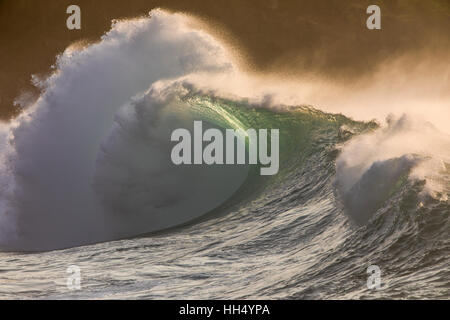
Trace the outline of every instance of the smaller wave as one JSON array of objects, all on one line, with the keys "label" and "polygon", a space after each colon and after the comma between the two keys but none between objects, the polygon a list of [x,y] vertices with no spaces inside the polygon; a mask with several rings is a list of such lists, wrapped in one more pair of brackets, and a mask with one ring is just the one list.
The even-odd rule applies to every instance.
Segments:
[{"label": "smaller wave", "polygon": [[371,214],[377,210],[405,181],[411,169],[423,160],[420,156],[405,155],[401,157],[380,161],[374,162],[371,166],[362,176],[352,188],[343,194],[343,200],[348,213],[359,223],[364,223],[370,218]]},{"label": "smaller wave", "polygon": [[421,196],[425,195],[447,199],[448,186],[446,165],[450,158],[450,137],[440,132],[429,123],[408,115],[397,117],[390,115],[386,120],[387,126],[363,135],[355,137],[343,146],[343,150],[336,162],[336,184],[347,213],[358,223],[365,223],[407,180],[424,180],[425,184]]}]

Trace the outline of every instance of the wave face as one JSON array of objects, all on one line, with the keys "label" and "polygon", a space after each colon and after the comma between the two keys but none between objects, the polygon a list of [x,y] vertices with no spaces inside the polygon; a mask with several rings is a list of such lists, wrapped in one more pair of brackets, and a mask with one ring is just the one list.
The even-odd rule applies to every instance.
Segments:
[{"label": "wave face", "polygon": [[[41,255],[56,260],[45,268],[55,271],[63,261],[88,258],[84,271],[94,279],[107,277],[108,289],[92,282],[81,294],[85,297],[108,297],[106,290],[114,290],[114,297],[181,298],[188,294],[192,298],[269,298],[448,297],[449,200],[447,196],[450,185],[449,137],[409,116],[390,117],[386,126],[371,122],[357,122],[342,115],[328,114],[307,106],[272,106],[268,97],[258,100],[230,96],[199,86],[192,75],[205,79],[236,71],[223,47],[204,33],[188,28],[186,17],[153,11],[150,18],[119,22],[98,43],[77,51],[68,50],[58,58],[57,72],[39,85],[44,90],[39,99],[12,123],[0,128],[1,158],[0,247],[9,251],[46,251],[130,237],[165,230],[163,234],[89,246],[80,251],[72,249]],[[191,128],[194,120],[201,120],[211,128],[280,129],[280,172],[274,176],[260,176],[258,165],[212,166],[174,166],[170,159],[170,135],[174,128]],[[378,264],[383,270],[384,290],[374,293],[366,289],[366,267]],[[150,271],[135,275],[135,281],[124,286],[113,281],[125,269],[134,269],[137,264]],[[123,259],[119,267],[112,264],[115,256]],[[110,270],[109,277],[95,273],[100,270]],[[172,279],[169,284],[161,284],[164,277]],[[52,297],[64,296],[59,292],[52,292]],[[149,290],[141,290],[146,282]]]}]

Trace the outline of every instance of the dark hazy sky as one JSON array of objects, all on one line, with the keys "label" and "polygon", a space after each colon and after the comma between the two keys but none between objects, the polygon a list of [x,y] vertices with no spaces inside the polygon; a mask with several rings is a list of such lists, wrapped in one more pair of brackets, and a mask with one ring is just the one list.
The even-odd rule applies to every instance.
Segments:
[{"label": "dark hazy sky", "polygon": [[[337,81],[355,81],[361,76],[368,73],[384,61],[398,57],[406,53],[423,50],[447,57],[450,50],[450,0],[444,0],[344,0],[270,0],[266,1],[258,0],[247,1],[241,0],[214,1],[210,0],[53,0],[0,0],[0,118],[9,118],[17,112],[13,106],[13,100],[20,94],[33,89],[30,82],[31,74],[44,74],[49,72],[49,68],[55,61],[55,56],[76,40],[96,41],[109,28],[113,19],[142,15],[157,7],[194,14],[203,18],[211,24],[214,32],[226,34],[245,56],[248,64],[255,71],[276,71],[293,75],[308,72],[317,72]],[[78,4],[82,10],[82,31],[71,31],[66,28],[66,7],[71,4]],[[382,10],[382,30],[370,31],[365,26],[367,15],[365,11],[369,4],[378,4]]]}]

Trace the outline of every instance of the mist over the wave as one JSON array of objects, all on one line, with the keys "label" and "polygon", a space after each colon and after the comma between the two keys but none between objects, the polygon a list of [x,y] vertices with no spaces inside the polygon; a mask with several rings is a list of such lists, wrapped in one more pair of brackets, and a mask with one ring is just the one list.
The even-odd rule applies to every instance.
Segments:
[{"label": "mist over the wave", "polygon": [[257,73],[244,73],[234,68],[232,72],[220,73],[206,77],[198,74],[188,75],[191,81],[201,87],[212,88],[223,95],[251,98],[259,103],[264,101],[274,105],[282,104],[289,105],[310,105],[323,111],[334,113],[341,113],[356,120],[369,121],[374,119],[384,123],[387,116],[393,114],[400,116],[405,113],[416,118],[433,123],[439,130],[450,134],[448,123],[450,116],[450,67],[447,54],[432,52],[424,49],[410,52],[404,55],[387,58],[382,65],[367,73],[362,73],[358,79],[343,81],[337,81],[322,73],[315,74],[307,72],[302,76],[289,77],[282,73],[261,74]]}]

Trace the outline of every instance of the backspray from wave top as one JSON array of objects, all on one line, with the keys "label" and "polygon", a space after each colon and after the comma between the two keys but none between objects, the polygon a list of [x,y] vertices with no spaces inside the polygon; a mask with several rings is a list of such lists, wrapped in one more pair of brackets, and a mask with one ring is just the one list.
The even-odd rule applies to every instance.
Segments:
[{"label": "backspray from wave top", "polygon": [[[248,219],[261,219],[257,227],[250,221],[236,221],[243,228],[266,228],[270,239],[270,231],[291,225],[292,238],[273,239],[282,243],[292,241],[297,234],[299,243],[310,237],[324,248],[330,246],[329,241],[318,236],[343,232],[333,249],[342,253],[354,244],[365,248],[377,244],[386,248],[386,257],[394,254],[387,243],[405,237],[423,237],[429,230],[422,225],[429,219],[439,221],[433,232],[439,243],[438,251],[448,247],[448,201],[450,150],[450,138],[430,124],[408,115],[389,117],[386,125],[381,127],[374,122],[357,122],[343,116],[324,113],[309,107],[288,107],[287,104],[315,103],[318,92],[325,92],[323,103],[332,104],[334,88],[317,80],[287,83],[241,72],[230,54],[219,41],[192,25],[193,18],[156,9],[149,17],[116,22],[100,41],[83,49],[68,48],[57,60],[55,73],[47,79],[35,83],[42,88],[42,95],[14,121],[1,127],[0,136],[1,177],[0,202],[0,247],[5,250],[29,251],[50,250],[134,236],[183,224],[212,212],[220,213],[246,212]],[[223,167],[217,166],[201,166],[179,169],[170,162],[170,133],[177,127],[189,127],[194,119],[206,120],[212,128],[280,128],[280,173],[272,178],[260,178],[250,166]],[[386,222],[377,222],[376,226],[361,233],[344,232],[345,213],[358,223],[365,224],[374,218],[400,215],[384,235]],[[364,118],[369,118],[375,113],[369,109]],[[292,220],[295,212],[299,212],[299,220]],[[370,245],[362,240],[369,237]]]},{"label": "backspray from wave top", "polygon": [[[193,72],[216,72],[232,66],[224,59],[224,50],[207,35],[187,28],[185,17],[155,11],[150,18],[115,23],[111,31],[106,34],[99,43],[79,51],[68,50],[58,58],[56,72],[40,84],[44,92],[36,102],[11,124],[7,125],[2,136],[2,188],[1,239],[2,247],[18,250],[53,249],[115,238],[114,226],[110,226],[108,214],[96,198],[91,185],[102,183],[94,180],[99,152],[105,144],[114,146],[116,137],[108,138],[116,123],[120,123],[119,110],[135,96],[144,93],[151,84],[159,80],[180,77]],[[127,156],[128,151],[126,146],[121,156]],[[135,107],[133,103],[124,109]],[[155,185],[161,181],[150,181]],[[139,161],[151,161],[135,158]]]}]

